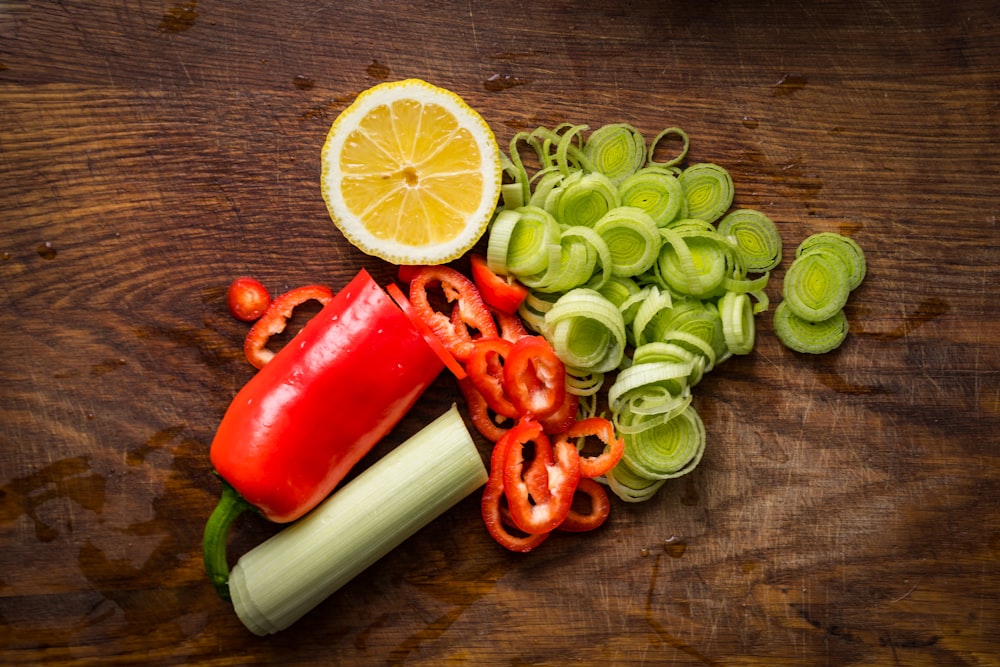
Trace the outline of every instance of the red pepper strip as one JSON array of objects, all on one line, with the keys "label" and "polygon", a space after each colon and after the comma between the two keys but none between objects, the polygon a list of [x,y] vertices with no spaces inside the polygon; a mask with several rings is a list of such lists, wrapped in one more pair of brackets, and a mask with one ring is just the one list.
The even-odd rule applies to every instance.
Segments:
[{"label": "red pepper strip", "polygon": [[393,283],[389,283],[386,288],[389,294],[415,327],[420,331],[429,345],[455,377],[460,380],[466,377],[467,373],[463,367],[447,349],[440,340],[421,318],[417,315],[412,305],[400,288]]},{"label": "red pepper strip", "polygon": [[410,283],[412,279],[420,269],[422,265],[400,265],[398,268],[397,277],[400,282],[406,284]]},{"label": "red pepper strip", "polygon": [[444,365],[410,321],[364,270],[323,307],[324,308],[239,391],[223,418],[211,446],[211,459],[216,470],[241,496],[261,510],[273,522],[287,522],[299,518],[325,498],[359,460],[396,425],[440,372]]},{"label": "red pepper strip", "polygon": [[497,422],[492,419],[486,400],[473,384],[468,376],[457,381],[459,388],[466,402],[473,425],[480,434],[491,442],[497,443],[506,433],[509,429],[501,427]]},{"label": "red pepper strip", "polygon": [[496,542],[511,551],[525,553],[537,547],[548,537],[549,533],[517,535],[509,530],[503,519],[510,514],[503,506],[504,495],[504,461],[510,441],[510,434],[516,427],[499,440],[494,447],[491,459],[490,476],[485,486],[481,504],[483,520],[488,532]]},{"label": "red pepper strip", "polygon": [[623,438],[616,438],[613,423],[606,419],[601,417],[592,417],[576,422],[559,437],[565,440],[597,436],[605,445],[603,452],[596,456],[590,456],[580,455],[580,471],[582,477],[593,478],[604,475],[618,463],[623,456],[625,444]]},{"label": "red pepper strip", "polygon": [[565,398],[566,388],[565,366],[543,336],[526,336],[519,339],[510,350],[504,365],[504,385],[512,403],[521,415],[539,419],[547,417],[560,408]]},{"label": "red pepper strip", "polygon": [[[578,452],[573,444],[561,439],[553,449],[538,422],[524,418],[505,438],[508,442],[504,462],[503,488],[508,501],[511,517],[518,529],[531,534],[547,533],[555,529],[565,519],[571,508],[576,487],[580,477]],[[533,442],[535,459],[525,469],[525,446]],[[543,468],[545,473],[544,484],[541,475]]]},{"label": "red pepper strip", "polygon": [[504,377],[504,361],[513,346],[511,342],[501,338],[481,338],[475,341],[472,351],[466,363],[466,370],[473,384],[485,400],[489,408],[501,416],[513,419],[520,417],[520,413],[505,392]]},{"label": "red pepper strip", "polygon": [[592,479],[582,477],[578,483],[576,493],[588,496],[590,508],[588,514],[583,514],[572,507],[563,522],[559,525],[559,529],[570,532],[583,532],[595,529],[604,523],[610,513],[610,502],[605,488],[600,484]]},{"label": "red pepper strip", "polygon": [[263,314],[250,329],[244,343],[244,352],[249,362],[257,369],[261,369],[274,358],[275,353],[265,347],[272,336],[282,333],[285,329],[288,321],[296,307],[310,300],[315,299],[325,306],[332,300],[333,294],[329,288],[319,285],[309,285],[291,290],[274,299]]},{"label": "red pepper strip", "polygon": [[[438,337],[449,351],[461,362],[465,363],[472,349],[474,334],[483,337],[497,337],[496,325],[473,282],[454,269],[443,265],[420,266],[411,279],[409,293],[410,300],[417,314]],[[430,303],[428,291],[439,285],[449,303],[454,302],[456,311],[453,317],[435,309]]]},{"label": "red pepper strip", "polygon": [[528,294],[528,289],[511,276],[503,277],[496,274],[488,267],[486,258],[474,253],[471,257],[471,272],[472,278],[486,304],[504,313],[511,314],[515,313]]},{"label": "red pepper strip", "polygon": [[495,309],[491,309],[491,313],[496,321],[498,331],[500,337],[515,343],[519,338],[529,335],[521,319],[518,315],[505,313]]},{"label": "red pepper strip", "polygon": [[548,435],[557,435],[562,433],[572,426],[577,420],[579,405],[579,396],[566,390],[564,399],[561,405],[556,411],[544,418],[539,420],[543,427],[543,431]]}]

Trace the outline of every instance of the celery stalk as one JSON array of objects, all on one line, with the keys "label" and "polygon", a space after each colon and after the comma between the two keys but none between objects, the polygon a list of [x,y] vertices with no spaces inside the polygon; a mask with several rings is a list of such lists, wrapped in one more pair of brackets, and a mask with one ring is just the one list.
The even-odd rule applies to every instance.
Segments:
[{"label": "celery stalk", "polygon": [[453,407],[371,466],[304,517],[242,556],[232,570],[229,583],[234,609],[245,626],[259,636],[284,630],[361,572],[486,482],[487,470],[457,408]]}]

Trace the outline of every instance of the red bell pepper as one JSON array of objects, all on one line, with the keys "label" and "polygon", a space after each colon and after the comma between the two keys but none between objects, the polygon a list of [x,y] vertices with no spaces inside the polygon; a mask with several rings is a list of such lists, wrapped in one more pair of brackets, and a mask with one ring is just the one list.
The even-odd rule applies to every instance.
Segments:
[{"label": "red bell pepper", "polygon": [[490,310],[496,323],[499,336],[511,342],[515,342],[520,338],[529,335],[519,315],[506,313],[492,308]]},{"label": "red bell pepper", "polygon": [[[487,307],[473,282],[454,269],[443,265],[420,266],[410,277],[409,298],[417,314],[430,328],[452,354],[461,362],[466,362],[471,351],[474,337],[497,337],[496,325]],[[448,303],[453,303],[452,313],[446,314],[432,305],[430,292],[436,291],[439,286]]]},{"label": "red bell pepper", "polygon": [[263,314],[251,328],[246,337],[244,345],[244,352],[249,362],[257,369],[261,369],[274,358],[275,353],[265,347],[270,338],[283,332],[296,307],[310,300],[316,300],[325,306],[333,297],[331,290],[323,285],[309,285],[291,290],[274,299]]},{"label": "red bell pepper", "polygon": [[[509,429],[501,425],[494,420],[485,399],[472,383],[471,378],[467,376],[458,381],[459,388],[466,402],[471,420],[476,430],[485,438],[491,442],[496,443],[504,436]],[[514,420],[510,420],[512,425]]]},{"label": "red bell pepper", "polygon": [[545,541],[550,533],[528,534],[518,534],[512,531],[505,517],[509,520],[509,508],[504,507],[505,496],[504,489],[504,462],[509,444],[518,427],[514,427],[495,443],[491,458],[490,474],[484,489],[481,504],[482,516],[488,532],[496,542],[511,551],[525,553],[531,551]]},{"label": "red bell pepper", "polygon": [[565,397],[566,385],[565,366],[543,336],[526,336],[517,340],[512,347],[503,365],[504,383],[511,401],[520,415],[527,416],[538,419],[545,418],[560,408]]},{"label": "red bell pepper", "polygon": [[443,364],[422,334],[364,270],[324,306],[237,394],[218,427],[210,452],[212,465],[225,482],[223,499],[206,526],[204,546],[206,565],[221,594],[226,587],[225,534],[236,514],[252,505],[273,522],[284,523],[298,519],[327,497],[358,461],[395,426],[442,370]]},{"label": "red bell pepper", "polygon": [[[557,442],[553,448],[538,422],[528,419],[524,419],[508,433],[505,457],[503,486],[510,510],[511,517],[518,529],[531,534],[548,533],[560,525],[569,513],[580,476],[579,456],[575,446],[564,439]],[[531,442],[534,447],[534,457],[525,468],[525,448]]]},{"label": "red bell pepper", "polygon": [[625,446],[623,438],[615,438],[614,425],[607,419],[600,417],[591,417],[576,422],[560,435],[560,439],[570,439],[587,438],[593,436],[598,438],[604,445],[602,453],[596,456],[584,455],[580,447],[580,470],[582,477],[593,478],[604,475],[618,463],[623,455]]},{"label": "red bell pepper", "polygon": [[579,396],[567,390],[563,401],[559,408],[551,414],[539,420],[542,425],[544,432],[548,435],[556,435],[564,432],[577,421],[579,406]]},{"label": "red bell pepper", "polygon": [[583,532],[595,529],[604,523],[610,513],[610,503],[608,495],[604,487],[593,479],[581,477],[577,484],[576,493],[586,495],[589,502],[589,511],[585,514],[572,507],[558,529],[569,532]]},{"label": "red bell pepper", "polygon": [[492,271],[487,264],[486,258],[474,253],[471,257],[471,275],[486,304],[504,313],[511,314],[515,313],[528,294],[528,288],[520,283],[512,276],[501,276]]},{"label": "red bell pepper", "polygon": [[466,364],[466,370],[474,386],[481,394],[489,408],[502,417],[517,419],[521,414],[508,397],[504,381],[504,361],[513,347],[512,343],[502,338],[481,338],[476,340]]}]

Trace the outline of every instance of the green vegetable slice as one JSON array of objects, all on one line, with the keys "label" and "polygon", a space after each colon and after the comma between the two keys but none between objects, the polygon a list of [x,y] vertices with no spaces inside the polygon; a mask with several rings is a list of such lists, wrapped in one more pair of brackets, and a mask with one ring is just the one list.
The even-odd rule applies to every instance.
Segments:
[{"label": "green vegetable slice", "polygon": [[838,261],[820,253],[807,253],[794,260],[786,272],[783,285],[784,301],[797,316],[807,321],[818,322],[828,319],[845,306],[849,293],[849,278]]},{"label": "green vegetable slice", "polygon": [[687,204],[680,181],[670,172],[660,167],[646,167],[623,180],[618,186],[621,205],[639,208],[643,210],[661,227],[666,225],[679,216],[687,217]]},{"label": "green vegetable slice", "polygon": [[805,254],[818,253],[833,257],[843,264],[844,271],[847,276],[848,288],[852,291],[860,285],[866,275],[867,267],[865,256],[863,251],[857,242],[850,238],[836,233],[828,232],[821,232],[808,237],[800,243],[796,250],[796,260]]},{"label": "green vegetable slice", "polygon": [[589,372],[603,373],[616,369],[622,361],[627,341],[624,321],[618,308],[601,296],[599,292],[588,288],[577,288],[561,296],[544,315],[543,331],[557,355],[569,367]]},{"label": "green vegetable slice", "polygon": [[725,215],[718,223],[717,230],[721,235],[733,237],[747,271],[754,272],[764,272],[772,270],[780,263],[783,246],[781,237],[773,221],[761,212],[753,209],[737,209]]},{"label": "green vegetable slice", "polygon": [[646,272],[658,258],[662,238],[656,224],[650,216],[640,209],[632,207],[617,207],[609,211],[594,224],[594,229],[605,242],[610,252],[611,261],[610,274],[621,277],[631,277]]},{"label": "green vegetable slice", "polygon": [[[669,168],[673,168],[680,164],[686,157],[689,149],[690,143],[689,137],[685,131],[677,127],[670,127],[663,130],[658,134],[654,138],[650,143],[648,151],[648,164],[655,166]],[[681,148],[675,156],[669,160],[665,161],[655,161],[655,153],[661,142],[668,138],[677,137],[681,142]]]},{"label": "green vegetable slice", "polygon": [[728,171],[714,163],[699,163],[690,166],[682,171],[679,177],[688,205],[688,217],[714,222],[732,207],[734,196],[734,184]]},{"label": "green vegetable slice", "polygon": [[781,343],[794,351],[810,354],[821,354],[832,351],[842,344],[849,332],[849,323],[843,310],[838,311],[826,320],[815,322],[805,320],[797,316],[789,306],[787,301],[783,301],[776,307],[773,321],[774,333]]},{"label": "green vegetable slice", "polygon": [[667,479],[680,476],[694,469],[702,457],[706,443],[706,434],[704,424],[694,407],[689,405],[685,410],[675,417],[638,433],[624,433],[625,449],[623,460],[637,474],[650,479]]},{"label": "green vegetable slice", "polygon": [[646,142],[642,134],[634,127],[625,123],[616,123],[602,126],[590,134],[584,146],[584,153],[591,162],[594,169],[608,177],[613,183],[617,184],[641,168],[646,161]]},{"label": "green vegetable slice", "polygon": [[598,172],[588,173],[577,171],[567,177],[555,187],[545,200],[545,209],[550,213],[563,225],[576,225],[591,226],[605,214],[621,204],[617,188],[608,177]]}]

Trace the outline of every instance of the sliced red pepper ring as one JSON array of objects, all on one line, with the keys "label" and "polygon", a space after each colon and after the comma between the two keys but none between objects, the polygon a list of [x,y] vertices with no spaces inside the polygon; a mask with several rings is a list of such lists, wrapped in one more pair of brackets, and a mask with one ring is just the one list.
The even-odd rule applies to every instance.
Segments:
[{"label": "sliced red pepper ring", "polygon": [[509,429],[502,426],[493,419],[485,399],[472,383],[469,376],[458,380],[458,386],[466,402],[472,424],[480,434],[491,442],[496,443],[506,434]]},{"label": "sliced red pepper ring", "polygon": [[473,345],[472,351],[466,363],[466,370],[472,383],[482,396],[490,409],[501,416],[513,419],[520,417],[520,413],[506,393],[504,378],[504,362],[514,344],[502,338],[478,338]]},{"label": "sliced red pepper ring", "polygon": [[497,543],[511,551],[525,553],[531,551],[547,539],[548,533],[518,535],[511,531],[505,518],[509,518],[509,508],[504,508],[504,461],[510,440],[506,435],[495,444],[491,458],[490,475],[484,489],[481,504],[483,520],[488,532]]},{"label": "sliced red pepper ring", "polygon": [[528,289],[511,276],[504,277],[493,272],[489,267],[485,257],[474,253],[471,257],[471,272],[472,278],[486,304],[504,313],[511,314],[515,313],[528,294]]},{"label": "sliced red pepper ring", "polygon": [[522,320],[518,315],[506,313],[491,308],[490,310],[496,323],[499,336],[513,343],[519,339],[529,334]]},{"label": "sliced red pepper ring", "polygon": [[276,354],[266,347],[271,337],[283,332],[296,307],[310,300],[316,300],[324,306],[332,300],[333,294],[329,288],[321,285],[308,285],[293,289],[275,298],[264,313],[251,328],[246,337],[244,344],[244,352],[249,362],[257,369],[262,369]]},{"label": "sliced red pepper ring", "polygon": [[512,403],[521,415],[541,419],[552,414],[562,406],[566,391],[565,366],[543,336],[525,336],[516,341],[510,351],[504,365],[504,384]]},{"label": "sliced red pepper ring", "polygon": [[579,396],[566,390],[564,399],[561,405],[556,411],[542,419],[539,420],[543,427],[544,432],[548,435],[557,435],[563,433],[568,429],[577,421],[579,409]]},{"label": "sliced red pepper ring", "polygon": [[[503,489],[507,499],[511,517],[518,529],[531,534],[548,533],[560,525],[569,513],[580,476],[578,452],[572,443],[561,439],[553,449],[538,422],[524,418],[504,437],[507,441],[504,465]],[[534,444],[534,458],[526,464],[525,449],[529,442]]]},{"label": "sliced red pepper ring", "polygon": [[[409,297],[416,313],[438,337],[446,348],[461,362],[465,362],[471,352],[474,337],[497,337],[496,325],[479,292],[472,281],[454,269],[443,265],[420,266],[413,274],[410,280]],[[449,304],[454,302],[453,314],[446,314],[431,305],[429,291],[439,286]]]},{"label": "sliced red pepper ring", "polygon": [[601,417],[590,417],[576,422],[560,435],[560,440],[568,440],[592,437],[596,437],[605,445],[601,454],[593,456],[583,454],[586,444],[578,446],[580,453],[580,473],[583,478],[594,478],[604,475],[620,461],[624,452],[624,439],[616,437],[613,422]]},{"label": "sliced red pepper ring", "polygon": [[422,318],[418,316],[409,300],[399,287],[393,283],[389,283],[385,289],[414,326],[421,334],[435,353],[456,378],[460,380],[466,377],[467,373],[462,366],[425,322]]},{"label": "sliced red pepper ring", "polygon": [[576,490],[577,496],[582,495],[587,496],[589,504],[589,512],[583,513],[572,506],[564,521],[559,525],[559,529],[568,532],[583,532],[595,529],[604,523],[610,513],[610,501],[606,490],[601,484],[591,479],[583,477],[579,480]]}]

